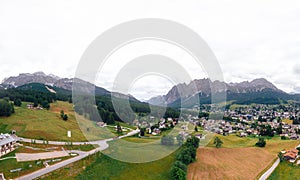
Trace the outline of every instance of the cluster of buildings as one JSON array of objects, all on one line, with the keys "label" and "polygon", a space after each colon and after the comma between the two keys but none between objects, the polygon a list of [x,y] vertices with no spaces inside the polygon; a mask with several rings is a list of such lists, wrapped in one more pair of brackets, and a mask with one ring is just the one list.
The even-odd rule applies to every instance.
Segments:
[{"label": "cluster of buildings", "polygon": [[[239,136],[244,137],[250,135],[256,135],[277,134],[288,139],[292,139],[295,140],[299,139],[300,129],[300,111],[299,107],[293,107],[289,105],[253,105],[251,106],[243,106],[236,108],[232,110],[227,110],[222,114],[222,118],[218,119],[214,119],[210,117],[203,117],[199,118],[197,117],[191,118],[191,121],[201,126],[206,130],[217,133],[221,134],[226,135],[234,133]],[[204,110],[204,113],[216,114],[217,112]],[[289,122],[285,121],[288,120]]]},{"label": "cluster of buildings", "polygon": [[248,122],[230,122],[223,120],[212,120],[202,119],[196,122],[206,130],[220,134],[227,135],[232,134],[236,134],[241,137],[245,137],[251,135],[264,135],[262,131],[266,131],[266,128],[270,128],[271,134],[275,135],[276,134],[280,135],[281,137],[285,137],[289,139],[295,140],[299,139],[300,125],[296,125],[288,124],[284,122],[281,123],[267,122],[252,121]]},{"label": "cluster of buildings", "polygon": [[42,110],[44,108],[38,105],[37,107],[34,107],[34,104],[27,104],[27,108],[29,109],[33,109]]},{"label": "cluster of buildings", "polygon": [[267,105],[260,104],[256,105],[242,106],[229,110],[226,110],[224,116],[231,117],[234,119],[239,120],[237,119],[244,120],[250,120],[255,119],[253,120],[270,121],[276,121],[282,119],[287,119],[300,117],[300,110],[298,106],[288,105]]},{"label": "cluster of buildings", "polygon": [[149,116],[150,120],[148,121],[141,121],[137,120],[137,119],[133,121],[133,125],[137,126],[141,128],[144,128],[146,133],[149,134],[156,135],[160,135],[162,131],[169,129],[173,127],[177,124],[177,120],[172,118],[160,118],[157,122],[153,116]]}]

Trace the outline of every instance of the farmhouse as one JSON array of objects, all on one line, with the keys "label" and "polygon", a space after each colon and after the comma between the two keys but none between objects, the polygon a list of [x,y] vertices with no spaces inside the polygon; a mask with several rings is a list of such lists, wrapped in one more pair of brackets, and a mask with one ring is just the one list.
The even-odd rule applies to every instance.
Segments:
[{"label": "farmhouse", "polygon": [[106,123],[102,122],[97,122],[97,124],[96,122],[97,126],[102,127],[106,127],[108,125]]},{"label": "farmhouse", "polygon": [[3,173],[0,173],[0,180],[5,180],[5,178]]},{"label": "farmhouse", "polygon": [[16,139],[12,136],[8,134],[2,134],[1,132],[0,137],[0,157],[14,150],[15,142],[16,144]]},{"label": "farmhouse", "polygon": [[27,108],[29,109],[33,109],[34,107],[34,105],[32,104],[27,104]]},{"label": "farmhouse", "polygon": [[299,151],[296,149],[292,149],[287,151],[286,152],[283,156],[286,160],[295,160],[297,158],[298,154]]},{"label": "farmhouse", "polygon": [[292,134],[290,137],[291,140],[296,140],[300,137],[296,134]]}]

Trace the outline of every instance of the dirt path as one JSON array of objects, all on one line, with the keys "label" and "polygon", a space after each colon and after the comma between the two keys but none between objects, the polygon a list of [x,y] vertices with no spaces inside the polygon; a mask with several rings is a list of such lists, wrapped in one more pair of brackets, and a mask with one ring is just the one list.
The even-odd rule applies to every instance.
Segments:
[{"label": "dirt path", "polygon": [[16,153],[16,158],[18,162],[25,161],[32,161],[42,159],[46,159],[62,157],[69,156],[68,152],[64,151],[54,151],[52,152],[36,153]]}]

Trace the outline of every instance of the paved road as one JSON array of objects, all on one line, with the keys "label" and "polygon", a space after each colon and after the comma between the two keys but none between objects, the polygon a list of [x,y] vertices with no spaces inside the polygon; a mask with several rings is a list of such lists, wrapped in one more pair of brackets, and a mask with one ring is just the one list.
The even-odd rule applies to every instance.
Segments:
[{"label": "paved road", "polygon": [[[20,180],[27,180],[36,178],[56,170],[65,166],[69,164],[77,161],[82,159],[99,151],[101,151],[107,149],[109,146],[107,142],[110,141],[115,140],[111,138],[109,139],[96,141],[86,142],[75,142],[72,144],[77,145],[78,145],[82,143],[91,144],[98,144],[99,146],[97,148],[87,152],[77,151],[71,151],[69,152],[74,152],[79,154],[79,155],[75,157],[58,163],[39,170],[29,174],[28,174],[15,179]],[[125,135],[118,137],[118,139],[123,138],[129,136],[135,135],[135,134],[139,133],[139,130],[137,129]],[[60,145],[64,145],[66,143],[64,142],[52,141],[51,140],[52,144]],[[20,141],[27,142],[27,141],[28,139],[31,143],[31,139],[29,139],[22,138],[24,139]],[[43,141],[39,142],[40,141],[36,141],[36,143],[43,143]],[[50,145],[50,140],[49,143]]]},{"label": "paved road", "polygon": [[260,180],[266,180],[272,173],[278,165],[280,163],[280,159],[278,158],[274,163],[271,168],[266,171],[259,179]]},{"label": "paved road", "polygon": [[16,157],[14,156],[10,157],[1,158],[0,161],[2,160],[11,159],[16,159]]},{"label": "paved road", "polygon": [[[110,141],[114,139],[113,138],[102,140],[93,141],[81,142],[72,142],[73,145],[78,145],[93,144],[102,145],[100,144],[104,142],[105,141]],[[138,128],[137,130],[134,130],[125,135],[117,137],[119,138],[117,139],[123,138],[129,136],[135,135],[135,134],[139,133],[139,132]],[[66,142],[60,141],[48,141],[49,144],[54,145],[66,145]],[[31,143],[33,139],[31,139],[19,137],[21,139],[18,141],[24,142]],[[44,141],[42,140],[35,140],[35,143],[38,144],[44,144]]]}]

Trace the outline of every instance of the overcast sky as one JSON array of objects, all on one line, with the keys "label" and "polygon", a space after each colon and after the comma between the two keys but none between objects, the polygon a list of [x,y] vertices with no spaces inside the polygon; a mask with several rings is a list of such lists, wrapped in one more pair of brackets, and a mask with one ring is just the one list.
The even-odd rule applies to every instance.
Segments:
[{"label": "overcast sky", "polygon": [[[98,36],[107,29],[126,21],[142,18],[161,18],[176,21],[194,30],[205,40],[215,53],[223,72],[225,82],[238,82],[264,77],[286,92],[300,92],[300,1],[264,0],[204,1],[153,0],[149,1],[140,0],[132,1],[81,1],[71,0],[67,1],[15,0],[0,0],[0,79],[11,76],[15,76],[20,73],[42,71],[48,74],[52,73],[61,77],[73,77],[80,58],[87,46]],[[183,51],[178,50],[171,45],[148,41],[129,45],[114,54],[99,74],[97,84],[110,90],[115,76],[124,62],[136,56],[154,52],[170,56],[183,64],[188,70],[193,78],[204,78],[205,74],[200,67],[194,66],[191,58]],[[148,76],[137,81],[132,87],[130,93],[141,99],[147,99],[152,96],[165,93],[172,87],[172,83],[159,76]]]}]

